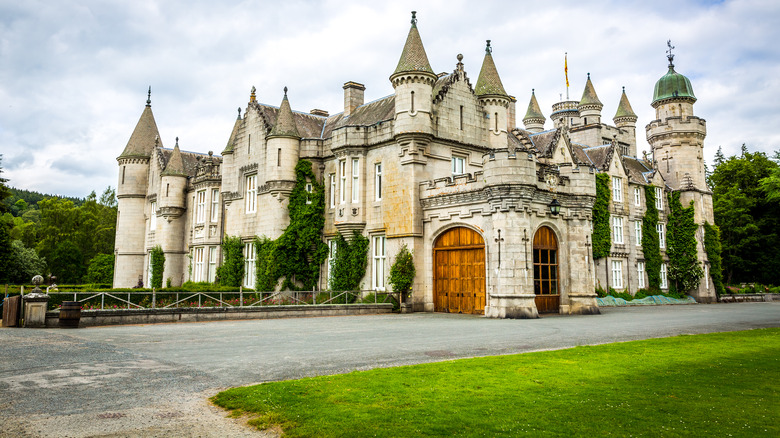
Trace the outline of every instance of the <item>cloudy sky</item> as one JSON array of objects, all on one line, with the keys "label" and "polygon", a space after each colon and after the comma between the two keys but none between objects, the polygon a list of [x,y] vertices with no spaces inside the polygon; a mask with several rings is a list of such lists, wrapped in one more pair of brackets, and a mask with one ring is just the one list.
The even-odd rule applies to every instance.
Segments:
[{"label": "cloudy sky", "polygon": [[780,148],[780,7],[777,0],[693,1],[680,0],[579,2],[473,1],[305,1],[301,0],[177,1],[0,0],[0,148],[4,175],[14,187],[79,197],[117,185],[116,157],[122,152],[145,105],[147,86],[152,86],[152,106],[164,145],[172,148],[178,135],[183,150],[219,153],[225,146],[239,107],[245,108],[251,87],[256,85],[260,102],[279,105],[286,85],[293,108],[305,112],[317,107],[337,114],[343,108],[342,83],[352,80],[366,84],[366,102],[393,93],[388,78],[396,66],[408,31],[411,10],[418,11],[418,26],[431,64],[436,72],[453,71],[459,52],[474,84],[479,73],[486,39],[493,40],[494,58],[506,90],[518,99],[519,120],[523,116],[533,87],[549,123],[550,107],[566,92],[563,73],[564,52],[568,52],[570,98],[579,100],[589,71],[604,108],[603,117],[612,120],[623,85],[638,117],[638,145],[648,150],[643,127],[655,117],[650,104],[655,81],[667,72],[666,40],[673,40],[676,70],[690,78],[698,98],[694,112],[708,121],[705,155],[710,163],[719,145],[727,155],[738,153],[741,144],[769,153]]}]

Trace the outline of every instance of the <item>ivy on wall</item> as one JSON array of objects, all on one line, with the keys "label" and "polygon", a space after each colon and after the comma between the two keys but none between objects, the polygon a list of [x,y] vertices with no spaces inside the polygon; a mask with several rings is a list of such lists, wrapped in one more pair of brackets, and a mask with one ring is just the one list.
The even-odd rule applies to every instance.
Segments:
[{"label": "ivy on wall", "polygon": [[288,208],[290,223],[279,238],[273,241],[265,237],[256,238],[256,289],[264,291],[274,290],[280,279],[283,279],[282,290],[311,290],[316,286],[320,268],[327,257],[328,247],[322,240],[322,232],[324,225],[324,186],[318,183],[310,161],[300,160],[295,168],[296,183],[290,196]]},{"label": "ivy on wall", "polygon": [[593,229],[592,238],[593,256],[594,260],[609,256],[612,242],[609,222],[610,218],[609,206],[611,201],[610,178],[608,174],[604,173],[600,173],[596,175],[596,197],[593,209]]},{"label": "ivy on wall", "polygon": [[694,204],[692,200],[688,207],[683,207],[680,201],[680,192],[671,192],[668,196],[670,211],[667,224],[668,234],[667,254],[669,258],[669,276],[674,292],[687,293],[698,286],[703,275],[703,270],[698,260],[696,234],[698,227],[695,220]]},{"label": "ivy on wall", "polygon": [[657,227],[659,216],[656,206],[655,186],[649,185],[645,187],[645,199],[646,211],[643,218],[642,233],[642,245],[645,262],[645,267],[648,278],[649,289],[653,291],[660,291],[660,272],[662,260],[661,258],[659,237]]},{"label": "ivy on wall", "polygon": [[412,254],[404,243],[396,256],[390,270],[389,282],[392,286],[394,292],[400,292],[402,295],[402,301],[405,301],[407,295],[411,293],[411,289],[416,272]]},{"label": "ivy on wall", "polygon": [[217,274],[220,285],[227,286],[238,287],[242,285],[242,281],[244,276],[244,260],[243,251],[244,245],[239,236],[232,237],[226,236],[222,244],[223,262],[221,266],[217,268]]},{"label": "ivy on wall", "polygon": [[705,249],[710,265],[710,275],[712,279],[715,290],[718,295],[724,294],[725,290],[722,277],[722,257],[721,253],[722,249],[720,237],[720,228],[716,225],[711,225],[705,221],[704,226],[704,243]]},{"label": "ivy on wall", "polygon": [[353,231],[352,240],[348,241],[339,233],[335,239],[337,249],[335,258],[331,275],[331,289],[337,291],[343,291],[358,290],[360,285],[360,281],[366,273],[369,238],[362,236],[358,231]]},{"label": "ivy on wall", "polygon": [[162,286],[163,275],[165,260],[165,255],[160,245],[156,245],[151,251],[150,256],[150,262],[152,269],[150,283],[151,281],[150,287],[155,288],[161,288]]}]

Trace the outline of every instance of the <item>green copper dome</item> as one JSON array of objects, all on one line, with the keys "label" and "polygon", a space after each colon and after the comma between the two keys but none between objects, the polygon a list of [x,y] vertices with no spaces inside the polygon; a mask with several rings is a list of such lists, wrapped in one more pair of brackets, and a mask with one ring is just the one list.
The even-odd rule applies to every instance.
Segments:
[{"label": "green copper dome", "polygon": [[656,82],[654,91],[653,104],[661,100],[672,98],[686,98],[696,100],[690,81],[687,77],[676,72],[671,64],[667,73]]}]

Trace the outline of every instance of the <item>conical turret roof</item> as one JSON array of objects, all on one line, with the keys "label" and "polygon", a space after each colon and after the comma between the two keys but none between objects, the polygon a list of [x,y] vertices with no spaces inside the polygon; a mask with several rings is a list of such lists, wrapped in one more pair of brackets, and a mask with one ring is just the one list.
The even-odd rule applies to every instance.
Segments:
[{"label": "conical turret roof", "polygon": [[479,96],[490,95],[508,96],[504,88],[492,57],[492,49],[490,45],[490,40],[487,40],[486,51],[482,66],[475,88],[475,94]]},{"label": "conical turret roof", "polygon": [[581,99],[579,105],[596,105],[603,106],[602,102],[599,99],[590,78],[589,72],[588,75],[584,91]]},{"label": "conical turret roof", "polygon": [[412,24],[400,59],[393,75],[406,72],[425,72],[434,74],[429,62],[419,33],[416,24],[416,12],[412,11]]},{"label": "conical turret roof", "polygon": [[616,113],[613,119],[616,119],[624,117],[632,117],[636,118],[637,117],[632,108],[625,92],[625,86],[623,90]]},{"label": "conical turret roof", "polygon": [[177,137],[175,146],[166,166],[161,175],[164,176],[187,176],[184,169],[184,165],[181,153],[179,148],[178,141],[178,137]]},{"label": "conical turret roof", "polygon": [[300,138],[299,134],[292,112],[287,96],[287,86],[284,89],[284,96],[278,112],[276,122],[271,131],[268,137],[291,137]]},{"label": "conical turret roof", "polygon": [[539,105],[537,100],[535,96],[535,92],[536,91],[532,90],[532,95],[529,103],[527,112],[523,120],[536,119],[546,119],[542,113]]},{"label": "conical turret roof", "polygon": [[149,91],[147,103],[137,124],[124,150],[118,158],[135,157],[149,157],[155,145],[155,139],[159,137],[159,132],[152,111]]},{"label": "conical turret roof", "polygon": [[239,106],[238,111],[238,116],[235,123],[232,131],[229,138],[226,146],[222,153],[223,154],[228,153],[232,153],[234,150],[234,145],[235,139],[242,121],[241,114],[241,109]]}]

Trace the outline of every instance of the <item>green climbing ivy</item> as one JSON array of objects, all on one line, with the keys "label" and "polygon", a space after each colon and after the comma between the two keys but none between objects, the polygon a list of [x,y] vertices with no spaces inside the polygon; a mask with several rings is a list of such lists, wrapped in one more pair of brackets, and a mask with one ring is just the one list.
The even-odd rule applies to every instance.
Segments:
[{"label": "green climbing ivy", "polygon": [[680,192],[671,192],[668,196],[670,211],[667,225],[668,235],[667,254],[669,258],[669,275],[671,290],[673,292],[687,293],[693,289],[697,288],[703,275],[703,270],[698,260],[696,234],[698,227],[695,220],[694,204],[692,200],[688,207],[683,207],[680,200]]},{"label": "green climbing ivy", "polygon": [[396,256],[390,270],[389,282],[392,286],[394,292],[400,292],[402,295],[402,300],[406,298],[407,294],[411,294],[411,290],[416,272],[413,259],[413,255],[404,244]]},{"label": "green climbing ivy", "polygon": [[336,254],[331,275],[331,289],[337,291],[343,291],[358,290],[360,285],[360,281],[366,273],[369,239],[356,231],[353,231],[352,240],[348,241],[339,233],[336,238]]},{"label": "green climbing ivy", "polygon": [[163,277],[165,260],[165,255],[161,247],[158,245],[151,250],[150,257],[150,261],[152,269],[150,284],[150,287],[155,288],[161,288],[162,286]]},{"label": "green climbing ivy", "polygon": [[722,257],[721,253],[722,249],[720,237],[720,228],[716,225],[711,225],[705,221],[704,226],[704,243],[705,249],[710,265],[710,275],[712,279],[715,290],[718,295],[725,294],[725,289],[722,277]]},{"label": "green climbing ivy", "polygon": [[610,178],[608,174],[604,173],[600,173],[596,175],[596,197],[593,208],[593,228],[592,239],[593,255],[594,259],[598,259],[609,256],[612,242],[609,222],[610,218],[609,206],[611,201]]},{"label": "green climbing ivy", "polygon": [[320,267],[327,258],[328,247],[322,240],[322,232],[324,225],[324,186],[317,181],[311,162],[301,159],[295,167],[296,183],[290,196],[288,208],[290,223],[279,238],[272,241],[264,236],[256,239],[256,289],[264,291],[274,290],[280,279],[283,279],[282,290],[312,290],[318,283]]},{"label": "green climbing ivy", "polygon": [[660,250],[660,245],[657,227],[659,216],[656,206],[655,186],[649,185],[645,187],[645,199],[646,211],[643,218],[642,233],[642,245],[645,262],[645,267],[648,278],[649,289],[655,292],[660,291],[660,273],[662,260]]},{"label": "green climbing ivy", "polygon": [[227,286],[238,287],[242,285],[244,274],[244,258],[243,254],[244,244],[239,236],[232,237],[226,236],[222,244],[223,260],[222,265],[218,267],[217,272],[218,281],[220,285]]}]

